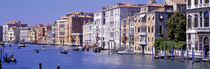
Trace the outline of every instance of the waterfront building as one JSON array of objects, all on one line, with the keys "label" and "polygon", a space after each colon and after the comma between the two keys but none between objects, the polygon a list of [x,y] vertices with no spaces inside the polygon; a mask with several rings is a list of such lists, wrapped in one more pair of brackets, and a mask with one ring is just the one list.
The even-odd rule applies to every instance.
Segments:
[{"label": "waterfront building", "polygon": [[26,27],[22,27],[24,28],[19,28],[20,33],[19,38],[20,38],[20,42],[28,42],[28,33],[29,29]]},{"label": "waterfront building", "polygon": [[68,44],[69,43],[68,38],[69,37],[68,34],[69,34],[68,31],[69,30],[68,21],[63,19],[64,20],[57,20],[56,23],[56,29],[57,27],[56,32],[56,44]]},{"label": "waterfront building", "polygon": [[121,35],[121,39],[123,39],[121,41],[122,45],[121,49],[122,48],[121,50],[129,49],[130,50],[135,50],[134,39],[135,24],[135,17],[137,16],[131,16],[127,18],[126,18],[121,21],[122,25],[121,26],[121,33],[122,31]]},{"label": "waterfront building", "polygon": [[210,44],[210,33],[209,35],[210,31],[210,19],[209,21],[210,5],[209,0],[187,0],[187,13],[186,17],[187,17],[186,21],[187,21],[186,29],[187,29],[186,33],[187,41],[186,40],[187,44],[187,49],[189,53],[189,56],[193,55],[192,54],[192,49],[194,52],[195,57],[199,57],[202,56],[204,58],[209,57],[210,49],[209,42]]},{"label": "waterfront building", "polygon": [[57,44],[56,40],[57,36],[57,31],[56,33],[57,29],[57,26],[56,28],[57,24],[55,21],[52,25],[52,40],[53,44]]},{"label": "waterfront building", "polygon": [[93,28],[94,26],[93,22],[87,22],[89,23],[85,23],[83,26],[83,46],[88,45],[92,45],[93,44],[94,36],[94,32],[93,34],[94,30]]},{"label": "waterfront building", "polygon": [[[16,20],[13,20],[9,22],[4,24],[3,27],[3,41],[8,42],[20,41],[19,40],[19,32],[18,28],[25,27],[27,27],[27,24],[21,22]],[[13,37],[16,36],[15,38]]]},{"label": "waterfront building", "polygon": [[45,34],[43,33],[45,33],[44,26],[43,24],[37,24],[36,27],[35,31],[36,29],[36,43],[39,44],[44,44],[44,38]]},{"label": "waterfront building", "polygon": [[44,28],[45,32],[44,35],[45,33],[44,39],[44,43],[47,44],[53,44],[53,42],[52,37],[53,39],[52,35],[53,37],[52,32],[52,24],[45,24]]},{"label": "waterfront building", "polygon": [[83,33],[82,28],[82,26],[84,22],[89,22],[93,21],[93,13],[85,12],[72,12],[68,14],[65,14],[67,15],[61,17],[61,20],[57,20],[56,23],[57,27],[56,25],[57,30],[56,31],[57,33],[56,38],[57,44],[61,44],[63,43],[67,45],[75,45],[75,37],[76,38],[81,39],[77,41],[78,42],[81,42],[77,44],[77,43],[76,44],[77,45],[81,45],[82,43],[82,31]]},{"label": "waterfront building", "polygon": [[168,5],[172,5],[173,6],[173,10],[176,11],[180,11],[185,14],[186,12],[186,0],[165,0],[164,3]]},{"label": "waterfront building", "polygon": [[31,43],[36,43],[36,29],[35,31],[36,26],[29,26],[28,29],[29,27],[28,34],[28,42]]},{"label": "waterfront building", "polygon": [[[164,3],[156,3],[155,0],[149,0],[147,4],[142,7],[141,8],[141,12],[136,14],[135,17],[134,21],[135,23],[135,27],[134,42],[134,46],[135,44],[134,50],[139,52],[148,54],[152,54],[152,50],[155,50],[153,46],[154,46],[155,39],[160,38],[162,38],[166,40],[168,39],[166,31],[167,29],[166,22],[170,17],[173,13],[174,12],[181,11],[186,12],[183,10],[174,10],[174,5],[180,5],[178,4],[167,4],[166,2]],[[185,6],[185,5],[181,5],[182,8],[187,6]],[[173,2],[173,0],[169,1],[172,2]],[[168,1],[170,0],[166,0]],[[181,4],[183,4],[182,2]]]},{"label": "waterfront building", "polygon": [[107,33],[103,35],[107,37],[104,37],[105,47],[105,48],[112,49],[115,51],[120,49],[121,45],[121,20],[130,16],[136,15],[134,14],[140,12],[140,6],[142,6],[142,4],[138,4],[122,3],[117,3],[117,5],[110,6],[104,7],[101,9],[103,10],[105,14],[102,14],[105,16],[104,33]]},{"label": "waterfront building", "polygon": [[0,42],[3,41],[3,28],[4,27],[0,26]]},{"label": "waterfront building", "polygon": [[[99,47],[105,48],[105,40],[104,42],[105,38],[105,32],[104,34],[105,30],[104,31],[105,27],[104,29],[105,23],[105,13],[102,9],[101,11],[99,11],[95,13],[94,14],[93,30],[92,43],[97,43]],[[108,49],[108,46],[106,46],[106,49]]]}]

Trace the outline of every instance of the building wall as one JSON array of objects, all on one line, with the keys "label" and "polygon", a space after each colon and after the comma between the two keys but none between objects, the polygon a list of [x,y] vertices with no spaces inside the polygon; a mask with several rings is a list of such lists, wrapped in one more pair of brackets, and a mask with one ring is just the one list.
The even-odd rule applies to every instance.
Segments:
[{"label": "building wall", "polygon": [[0,26],[0,42],[3,41],[3,26]]},{"label": "building wall", "polygon": [[[208,56],[210,55],[206,55],[210,53],[209,51],[210,49],[209,42],[210,42],[209,40],[210,36],[209,31],[210,33],[210,26],[209,22],[210,24],[209,16],[210,10],[209,12],[210,7],[209,9],[209,3],[205,3],[205,0],[199,0],[196,5],[195,0],[188,0],[187,9],[187,13],[186,18],[187,16],[186,22],[187,20],[186,24],[187,22],[186,29],[187,29],[186,33],[187,41],[186,40],[187,44],[187,50],[189,53],[190,58],[192,54],[192,50],[194,50],[194,53],[195,57],[199,57],[202,56],[204,58],[210,57]],[[201,1],[203,2],[200,2]]]},{"label": "building wall", "polygon": [[105,11],[105,33],[108,33],[104,36],[109,36],[105,38],[106,43],[107,41],[106,46],[107,46],[111,49],[119,49],[121,45],[121,28],[120,30],[121,26],[121,20],[128,17],[128,16],[132,16],[136,13],[140,11],[140,8],[123,7],[122,7],[117,7],[119,8],[110,9]]},{"label": "building wall", "polygon": [[[100,47],[103,47],[103,49],[105,45],[106,45],[104,40],[105,36],[104,32],[106,31],[104,31],[105,27],[104,29],[105,25],[105,12],[104,11],[101,11],[94,13],[94,21],[93,25],[94,23],[93,30],[94,28],[93,36],[94,40],[93,38],[93,43],[98,43],[99,48]],[[107,46],[106,49],[108,49]]]}]

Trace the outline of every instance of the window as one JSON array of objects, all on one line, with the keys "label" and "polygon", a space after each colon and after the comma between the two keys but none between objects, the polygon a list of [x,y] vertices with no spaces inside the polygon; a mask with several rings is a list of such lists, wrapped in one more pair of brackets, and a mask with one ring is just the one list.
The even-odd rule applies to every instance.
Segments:
[{"label": "window", "polygon": [[202,4],[202,0],[200,0],[200,4]]},{"label": "window", "polygon": [[198,4],[198,0],[194,0],[194,5],[197,6]]},{"label": "window", "polygon": [[154,26],[152,26],[152,34],[153,32]]},{"label": "window", "polygon": [[162,34],[162,26],[161,24],[159,30],[160,34]]},{"label": "window", "polygon": [[189,44],[188,47],[189,50],[191,50],[191,44]]},{"label": "window", "polygon": [[201,28],[203,24],[202,21],[202,12],[200,12],[200,26]]},{"label": "window", "polygon": [[209,14],[210,13],[206,12],[204,14],[204,27],[209,27]]},{"label": "window", "polygon": [[188,29],[191,28],[191,16],[188,16]]},{"label": "window", "polygon": [[188,5],[190,8],[191,4],[191,0],[188,0]]},{"label": "window", "polygon": [[161,14],[159,17],[159,21],[162,22],[163,20],[163,16]]},{"label": "window", "polygon": [[198,50],[198,44],[195,44],[195,50]]},{"label": "window", "polygon": [[140,28],[138,28],[138,32],[140,32]]},{"label": "window", "polygon": [[148,26],[148,32],[150,32],[150,26]]},{"label": "window", "polygon": [[113,11],[111,10],[110,12],[110,16],[113,16]]},{"label": "window", "polygon": [[191,40],[191,36],[192,35],[188,34],[188,40]]},{"label": "window", "polygon": [[209,3],[209,0],[205,0],[205,3]]},{"label": "window", "polygon": [[198,15],[196,13],[194,20],[194,26],[195,28],[198,27]]},{"label": "window", "polygon": [[150,40],[148,36],[148,38],[148,43]]}]

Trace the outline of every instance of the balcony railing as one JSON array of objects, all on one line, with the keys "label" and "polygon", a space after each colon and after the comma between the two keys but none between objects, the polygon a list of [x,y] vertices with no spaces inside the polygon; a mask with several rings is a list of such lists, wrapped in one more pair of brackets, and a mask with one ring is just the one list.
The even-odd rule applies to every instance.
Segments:
[{"label": "balcony railing", "polygon": [[148,43],[145,41],[140,41],[139,44],[142,45],[146,45]]},{"label": "balcony railing", "polygon": [[146,32],[140,32],[139,35],[146,35]]},{"label": "balcony railing", "polygon": [[209,32],[210,30],[210,28],[208,27],[204,27],[200,28],[196,28],[196,31],[199,32]]}]

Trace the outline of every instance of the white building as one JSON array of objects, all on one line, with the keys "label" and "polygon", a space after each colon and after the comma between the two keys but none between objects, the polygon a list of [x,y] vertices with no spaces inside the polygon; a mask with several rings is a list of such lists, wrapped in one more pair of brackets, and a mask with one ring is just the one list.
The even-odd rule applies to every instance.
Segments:
[{"label": "white building", "polygon": [[104,6],[102,10],[105,12],[105,18],[104,31],[106,38],[105,36],[104,40],[106,44],[105,43],[105,48],[112,49],[114,49],[115,52],[118,49],[119,50],[121,46],[121,20],[128,17],[128,16],[132,16],[136,14],[134,13],[138,13],[140,11],[140,7],[141,5],[132,4],[126,3],[117,3],[117,5],[105,7]]},{"label": "white building", "polygon": [[105,37],[104,33],[105,19],[105,12],[104,11],[101,11],[94,13],[94,24],[93,22],[94,26],[93,25],[94,33],[93,31],[94,34],[93,39],[94,37],[93,42],[99,44],[99,47],[103,47],[104,49],[105,43],[104,39]]},{"label": "white building", "polygon": [[210,19],[209,21],[210,5],[209,0],[187,0],[187,16],[186,14],[187,20],[186,19],[187,23],[186,29],[187,29],[186,33],[187,41],[187,48],[189,52],[189,56],[193,55],[192,54],[192,51],[196,52],[193,54],[197,57],[203,56],[202,57],[204,58],[209,57],[209,52],[210,54],[209,50],[210,50],[209,44],[210,42],[209,38],[210,40]]},{"label": "white building", "polygon": [[94,30],[93,28],[94,26],[93,22],[90,22],[83,25],[83,46],[87,45],[91,45],[95,42],[93,42],[95,38],[94,37],[94,32],[93,34]]},{"label": "white building", "polygon": [[20,30],[20,41],[23,42],[28,42],[28,31],[30,30],[26,27],[18,29]]}]

